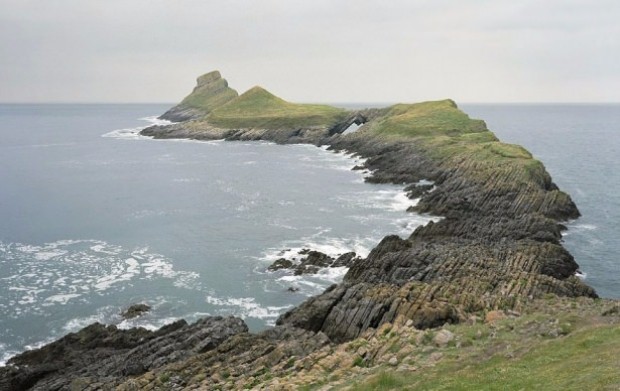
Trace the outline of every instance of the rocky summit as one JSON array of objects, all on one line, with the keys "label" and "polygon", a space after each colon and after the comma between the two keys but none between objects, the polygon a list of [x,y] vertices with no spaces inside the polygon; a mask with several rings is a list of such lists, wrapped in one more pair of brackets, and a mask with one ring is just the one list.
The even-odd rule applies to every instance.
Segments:
[{"label": "rocky summit", "polygon": [[175,106],[158,118],[175,122],[179,122],[201,118],[205,116],[215,109],[227,103],[237,97],[238,93],[235,90],[228,87],[228,82],[222,78],[219,71],[213,71],[197,78],[197,84],[192,93],[185,98],[181,103]]},{"label": "rocky summit", "polygon": [[[606,338],[616,338],[601,354],[618,353],[618,301],[597,299],[597,293],[575,276],[579,266],[561,243],[562,223],[581,215],[569,195],[558,189],[542,163],[521,147],[500,142],[483,121],[470,118],[451,100],[395,105],[387,108],[349,111],[327,106],[290,103],[257,86],[238,97],[217,71],[200,77],[193,93],[161,117],[182,122],[145,129],[141,134],[159,138],[266,140],[278,143],[308,143],[351,152],[367,160],[362,168],[372,173],[367,182],[405,184],[410,197],[419,199],[413,211],[441,217],[415,230],[406,238],[387,236],[363,260],[351,252],[336,260],[309,248],[301,260],[278,259],[269,269],[275,272],[313,273],[323,267],[348,266],[344,280],[282,315],[274,328],[252,335],[239,318],[206,318],[190,326],[180,321],[155,332],[137,329],[123,331],[96,324],[44,347],[13,358],[1,372],[3,389],[89,390],[218,389],[363,389],[365,381],[380,389],[404,389],[414,382],[448,382],[453,377],[436,375],[435,366],[459,372],[458,357],[466,357],[465,365],[478,365],[492,358],[534,360],[574,346],[581,356],[591,354],[579,341],[590,338],[594,346]],[[595,368],[582,364],[612,387],[620,385],[617,373],[606,362]],[[566,338],[565,345],[544,344],[548,338]],[[478,389],[484,386],[473,382],[463,389]],[[355,132],[346,132],[352,124],[361,125]]]}]

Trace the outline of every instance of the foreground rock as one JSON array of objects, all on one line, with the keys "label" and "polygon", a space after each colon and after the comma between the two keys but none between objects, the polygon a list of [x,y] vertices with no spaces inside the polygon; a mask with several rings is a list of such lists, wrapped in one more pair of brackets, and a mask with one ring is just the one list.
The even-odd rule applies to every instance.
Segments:
[{"label": "foreground rock", "polygon": [[121,330],[113,326],[106,326],[96,323],[60,339],[39,349],[28,351],[10,359],[7,367],[0,368],[0,390],[26,390],[111,389],[129,376],[136,376],[150,370],[212,350],[232,336],[247,332],[247,327],[241,319],[232,317],[208,317],[189,325],[183,320],[167,325],[154,332],[141,328]]},{"label": "foreground rock", "polygon": [[[530,302],[523,314],[508,314],[503,321],[494,324],[471,322],[424,330],[416,329],[411,321],[399,317],[394,323],[386,323],[377,329],[368,329],[356,339],[341,344],[317,343],[326,340],[324,335],[303,333],[299,330],[278,328],[258,335],[241,334],[232,338],[213,351],[154,370],[134,379],[128,379],[118,390],[165,390],[176,389],[219,390],[281,390],[320,389],[347,390],[353,384],[358,384],[363,389],[382,389],[377,377],[404,378],[398,382],[392,381],[393,389],[437,389],[437,379],[453,377],[480,377],[479,367],[491,362],[505,362],[505,367],[515,366],[515,359],[520,365],[528,361],[528,352],[540,348],[563,351],[568,344],[578,345],[584,339],[597,344],[597,350],[576,351],[574,355],[561,355],[555,360],[547,360],[549,378],[537,383],[544,390],[559,377],[570,384],[557,389],[574,389],[574,379],[556,374],[558,361],[571,367],[574,375],[586,380],[587,384],[579,383],[579,389],[598,389],[588,382],[596,384],[604,379],[610,385],[620,384],[616,360],[600,358],[599,354],[612,359],[620,344],[620,339],[605,339],[609,334],[620,336],[620,316],[600,316],[601,312],[613,305],[613,301],[583,298],[569,299],[552,296]],[[497,372],[492,372],[479,384],[471,389],[487,389],[497,382]],[[502,384],[507,381],[518,381],[522,378],[502,372]],[[431,384],[424,387],[416,384],[427,378]],[[587,353],[592,360],[583,360],[580,353]],[[459,387],[452,384],[440,389],[455,389]],[[532,388],[525,385],[514,389],[527,389]],[[540,366],[541,362],[537,361],[529,365]]]}]

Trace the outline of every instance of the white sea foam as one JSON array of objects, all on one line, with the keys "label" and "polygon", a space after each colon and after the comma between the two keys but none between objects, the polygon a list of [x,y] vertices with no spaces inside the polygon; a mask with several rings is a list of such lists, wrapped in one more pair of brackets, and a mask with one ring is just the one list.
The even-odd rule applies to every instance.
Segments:
[{"label": "white sea foam", "polygon": [[[356,166],[363,166],[367,159],[359,157],[355,154],[344,151],[335,152],[326,150],[324,147],[322,152],[318,154],[313,154],[309,156],[303,156],[299,159],[303,162],[307,162],[303,166],[315,169],[326,169],[350,171]],[[362,178],[370,172],[366,170],[359,170],[355,173]]]},{"label": "white sea foam", "polygon": [[0,286],[0,295],[6,308],[5,315],[13,318],[21,316],[26,313],[35,314],[43,314],[48,307],[62,306],[80,300],[86,300],[90,294],[102,295],[114,291],[122,290],[129,283],[134,284],[138,281],[159,279],[171,281],[174,286],[189,289],[200,289],[198,273],[175,270],[171,261],[162,255],[150,252],[148,248],[141,248],[130,250],[98,240],[68,240],[45,244],[41,246],[0,242],[0,250],[3,254],[0,264],[7,276],[2,278],[3,282]]},{"label": "white sea foam", "polygon": [[280,314],[292,307],[292,305],[280,306],[264,306],[256,302],[256,298],[250,297],[235,298],[233,297],[217,297],[209,295],[204,298],[208,304],[218,307],[221,307],[215,312],[222,314],[232,314],[243,319],[250,318],[265,320],[267,325],[275,325],[275,321]]},{"label": "white sea foam", "polygon": [[562,232],[562,236],[565,237],[571,235],[575,233],[580,233],[596,231],[598,228],[597,226],[593,224],[589,224],[577,223],[574,221],[568,224],[567,225],[567,230]]},{"label": "white sea foam", "polygon": [[116,325],[119,329],[128,329],[136,327],[141,327],[153,331],[157,330],[162,327],[166,325],[174,322],[180,319],[187,319],[184,317],[167,317],[152,319],[148,321],[140,317],[136,318],[124,320]]},{"label": "white sea foam", "polygon": [[59,294],[50,296],[46,298],[44,304],[43,302],[44,307],[45,305],[62,304],[67,304],[67,302],[74,298],[80,297],[82,295],[80,294],[72,293],[74,294]]},{"label": "white sea foam", "polygon": [[288,274],[280,276],[276,281],[279,285],[281,290],[289,288],[296,288],[301,295],[308,296],[313,296],[321,293],[330,285],[341,282],[348,270],[347,267],[327,267],[319,270],[319,272],[315,274],[301,275],[294,275]]},{"label": "white sea foam", "polygon": [[177,178],[173,179],[173,182],[178,183],[192,183],[199,182],[202,180],[199,178]]},{"label": "white sea foam", "polygon": [[[156,330],[167,324],[171,323],[179,319],[184,319],[188,321],[192,321],[201,316],[206,316],[210,314],[206,313],[191,313],[180,316],[173,316],[170,314],[170,306],[171,302],[165,297],[160,296],[147,300],[140,301],[150,306],[151,310],[143,315],[135,318],[125,319],[120,315],[122,308],[110,305],[99,308],[93,314],[86,316],[73,318],[65,323],[62,327],[62,334],[75,332],[87,326],[96,322],[104,324],[112,324],[121,329],[128,329],[134,327],[142,327],[149,330]],[[180,304],[176,300],[175,305]]]},{"label": "white sea foam", "polygon": [[167,213],[165,211],[159,210],[143,209],[141,210],[137,210],[132,212],[127,218],[129,220],[137,220],[141,219],[154,217],[159,216],[163,216]]},{"label": "white sea foam", "polygon": [[9,359],[18,354],[19,352],[16,350],[6,350],[6,345],[2,344],[0,344],[0,367],[6,365]]},{"label": "white sea foam", "polygon": [[592,224],[574,224],[576,225],[572,225],[571,228],[582,230],[592,231],[597,229],[597,226]]},{"label": "white sea foam", "polygon": [[102,137],[124,139],[129,140],[152,139],[148,136],[144,136],[140,135],[140,132],[148,127],[156,125],[159,126],[163,126],[173,124],[173,122],[161,119],[156,116],[150,116],[138,119],[140,120],[148,122],[148,125],[131,128],[127,128],[115,130],[109,132],[102,135]]},{"label": "white sea foam", "polygon": [[66,333],[75,332],[87,326],[96,322],[104,324],[114,324],[114,314],[119,318],[121,317],[117,315],[118,309],[111,306],[107,306],[97,310],[96,313],[88,316],[73,318],[66,322],[62,327],[63,332]]},{"label": "white sea foam", "polygon": [[575,272],[575,276],[583,280],[585,280],[587,277],[587,273],[580,270],[578,270]]}]

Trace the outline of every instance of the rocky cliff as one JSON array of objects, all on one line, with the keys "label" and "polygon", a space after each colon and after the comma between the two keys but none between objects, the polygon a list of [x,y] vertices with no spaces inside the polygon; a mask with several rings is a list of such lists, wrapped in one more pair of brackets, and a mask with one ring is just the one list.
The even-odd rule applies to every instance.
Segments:
[{"label": "rocky cliff", "polygon": [[[224,331],[211,334],[182,325],[171,338],[167,330],[145,336],[139,347],[131,343],[115,350],[106,345],[89,347],[89,337],[78,338],[84,346],[58,341],[80,357],[102,357],[101,348],[115,358],[100,371],[77,369],[73,360],[62,366],[49,366],[49,353],[55,345],[14,358],[4,373],[5,384],[40,387],[53,384],[56,389],[88,389],[87,382],[96,382],[103,389],[123,383],[120,390],[224,387],[231,390],[238,386],[282,388],[266,381],[269,368],[278,367],[287,374],[304,358],[396,323],[420,330],[468,322],[491,312],[518,314],[547,296],[596,298],[596,292],[575,276],[578,266],[561,243],[562,222],[580,216],[576,205],[552,181],[544,166],[520,146],[501,143],[482,121],[470,119],[452,100],[393,106],[385,109],[349,111],[318,105],[299,105],[284,101],[261,88],[255,88],[217,107],[207,104],[200,115],[178,124],[148,128],[142,134],[160,138],[179,138],[245,140],[268,140],[280,143],[310,143],[348,151],[367,159],[364,167],[372,173],[369,182],[406,184],[411,198],[420,198],[413,211],[441,216],[441,220],[416,229],[407,239],[388,235],[363,259],[354,260],[342,283],[333,286],[280,317],[275,328],[256,335],[247,333],[243,326],[230,318]],[[352,134],[344,132],[353,122],[364,126]],[[208,86],[221,79],[218,73],[202,81]],[[28,374],[37,367],[35,377]],[[147,372],[137,379],[131,377]],[[22,382],[24,376],[33,380]]]},{"label": "rocky cliff", "polygon": [[219,71],[213,71],[197,78],[197,84],[191,94],[184,98],[182,102],[164,113],[158,118],[175,122],[179,122],[201,118],[207,115],[215,109],[227,103],[237,97],[238,93],[233,89],[229,88],[228,83],[221,75]]}]

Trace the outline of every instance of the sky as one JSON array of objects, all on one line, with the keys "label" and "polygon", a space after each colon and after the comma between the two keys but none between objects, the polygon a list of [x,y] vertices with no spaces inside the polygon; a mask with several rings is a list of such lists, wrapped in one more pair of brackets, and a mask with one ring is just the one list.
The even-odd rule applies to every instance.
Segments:
[{"label": "sky", "polygon": [[297,102],[407,102],[451,98],[460,103],[485,102],[620,102],[620,0],[607,0],[235,0],[0,0],[0,102],[82,102],[86,103],[177,102],[190,92],[198,75],[217,69],[239,93],[259,84],[284,99]]}]

